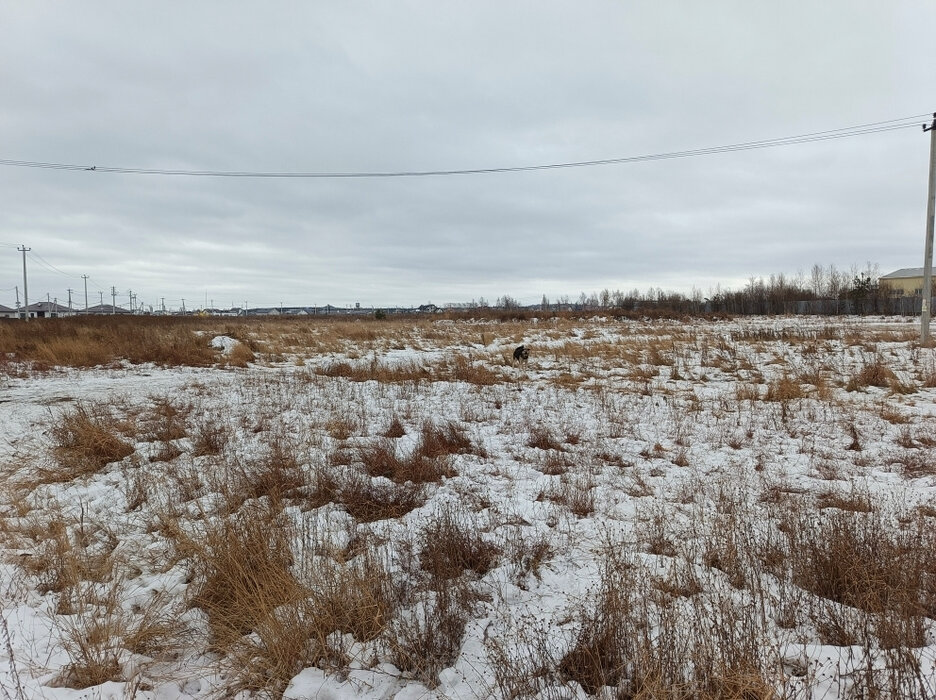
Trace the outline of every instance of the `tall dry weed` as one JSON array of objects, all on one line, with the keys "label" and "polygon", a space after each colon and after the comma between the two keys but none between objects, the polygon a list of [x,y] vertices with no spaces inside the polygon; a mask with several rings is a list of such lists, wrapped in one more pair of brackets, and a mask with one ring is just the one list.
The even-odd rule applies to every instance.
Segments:
[{"label": "tall dry weed", "polygon": [[49,482],[66,482],[85,475],[96,473],[112,462],[119,461],[134,453],[134,448],[121,437],[115,426],[115,422],[108,408],[100,404],[79,403],[73,408],[62,413],[50,431],[53,441],[53,453],[56,463],[55,467],[44,467],[40,469],[41,480]]}]

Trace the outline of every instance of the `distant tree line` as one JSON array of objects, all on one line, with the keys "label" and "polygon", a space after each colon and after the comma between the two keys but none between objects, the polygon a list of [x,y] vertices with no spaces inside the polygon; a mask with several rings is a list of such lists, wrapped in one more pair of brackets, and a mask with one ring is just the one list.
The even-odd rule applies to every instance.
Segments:
[{"label": "distant tree line", "polygon": [[745,315],[817,314],[830,315],[912,314],[920,312],[921,296],[899,296],[879,284],[879,265],[869,263],[864,269],[854,266],[849,270],[839,270],[833,265],[813,265],[809,272],[789,276],[781,273],[763,277],[751,277],[743,288],[734,290],[717,286],[706,293],[694,288],[690,294],[651,288],[645,291],[634,289],[628,292],[606,289],[588,294],[583,292],[575,299],[565,296],[550,300],[545,294],[539,304],[524,307],[509,295],[500,296],[492,305],[483,299],[469,303],[449,305],[449,309],[490,310],[493,314],[505,316],[524,316],[536,312],[570,312],[595,311],[625,315],[693,315],[716,314]]}]

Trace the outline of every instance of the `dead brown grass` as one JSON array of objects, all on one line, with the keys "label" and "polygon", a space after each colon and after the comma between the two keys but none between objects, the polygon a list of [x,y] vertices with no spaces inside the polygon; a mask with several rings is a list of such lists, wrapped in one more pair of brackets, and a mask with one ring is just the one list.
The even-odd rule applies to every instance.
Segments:
[{"label": "dead brown grass", "polygon": [[338,479],[338,500],[352,516],[361,522],[371,522],[392,518],[398,518],[421,506],[426,499],[422,486],[411,482],[400,484],[377,483],[370,478],[353,472],[347,472]]},{"label": "dead brown grass", "polygon": [[806,393],[799,382],[785,373],[782,377],[769,383],[766,394],[765,400],[786,403],[797,399],[801,399],[805,397]]},{"label": "dead brown grass", "polygon": [[426,524],[421,533],[420,561],[423,569],[430,574],[435,588],[446,585],[447,581],[458,577],[468,570],[480,576],[486,574],[496,563],[501,550],[498,546],[486,540],[475,522],[465,513],[451,507],[446,507]]},{"label": "dead brown grass", "polygon": [[819,605],[816,612],[817,622],[829,643],[864,643],[869,625],[881,646],[912,648],[925,644],[925,617],[933,613],[936,602],[936,542],[922,519],[909,521],[902,529],[893,529],[882,514],[849,510],[827,509],[817,516],[804,513],[790,521],[785,529],[788,540],[789,563],[793,581],[806,590],[832,603],[851,607],[870,614],[870,618],[852,616],[834,605]]},{"label": "dead brown grass", "polygon": [[150,362],[161,366],[209,366],[218,361],[219,354],[208,345],[209,338],[197,332],[205,327],[206,323],[195,319],[115,316],[52,319],[26,323],[0,324],[0,354],[7,354],[17,362],[47,366],[88,367],[107,366],[123,359],[135,364]]},{"label": "dead brown grass", "polygon": [[450,458],[452,455],[469,453],[476,451],[471,442],[453,422],[438,426],[430,422],[425,422],[421,430],[420,439],[412,453],[402,457],[397,454],[397,448],[392,440],[385,438],[361,448],[358,452],[358,458],[369,475],[385,477],[399,483],[410,482],[420,484],[440,481],[443,477],[450,477],[456,474]]},{"label": "dead brown grass", "polygon": [[114,421],[108,408],[100,404],[89,404],[81,403],[62,413],[50,430],[54,442],[53,453],[56,463],[54,468],[41,468],[40,473],[42,480],[50,482],[66,482],[82,476],[98,472],[110,463],[119,461],[134,453],[134,448],[120,436],[114,426]]},{"label": "dead brown grass", "polygon": [[213,524],[199,537],[182,536],[175,544],[189,560],[196,583],[190,604],[206,612],[213,646],[221,650],[229,649],[244,635],[254,631],[280,607],[304,598],[304,590],[291,571],[293,557],[290,548],[291,530],[274,508],[257,503]]},{"label": "dead brown grass", "polygon": [[870,387],[880,387],[885,388],[891,386],[892,384],[899,383],[895,374],[887,365],[882,358],[878,357],[864,363],[860,370],[859,370],[850,377],[846,385],[846,391],[855,391]]}]

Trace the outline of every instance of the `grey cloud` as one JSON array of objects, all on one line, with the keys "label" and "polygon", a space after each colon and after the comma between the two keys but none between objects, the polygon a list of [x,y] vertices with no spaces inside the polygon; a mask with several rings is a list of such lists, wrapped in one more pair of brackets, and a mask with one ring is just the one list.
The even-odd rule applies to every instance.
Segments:
[{"label": "grey cloud", "polygon": [[[934,24],[936,9],[921,1],[859,6],[839,1],[808,5],[613,3],[279,3],[251,6],[206,2],[184,7],[162,3],[20,3],[0,7],[0,72],[6,103],[0,114],[3,158],[151,168],[280,171],[372,171],[509,166],[655,153],[815,131],[930,111],[936,92],[923,27]],[[100,287],[133,288],[150,299],[212,296],[263,303],[437,303],[508,294],[528,300],[597,289],[660,286],[682,289],[832,263],[845,267],[871,259],[887,269],[915,265],[921,255],[927,141],[910,130],[846,140],[660,162],[543,172],[401,180],[260,180],[127,176],[0,167],[0,290],[20,284],[19,244],[25,243],[66,275],[36,265],[29,289],[61,295],[88,273]]]}]

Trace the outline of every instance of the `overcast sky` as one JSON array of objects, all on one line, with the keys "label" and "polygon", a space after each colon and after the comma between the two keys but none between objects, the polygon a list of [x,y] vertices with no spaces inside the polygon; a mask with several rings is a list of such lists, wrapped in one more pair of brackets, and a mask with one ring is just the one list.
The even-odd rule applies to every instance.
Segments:
[{"label": "overcast sky", "polygon": [[354,304],[381,306],[457,302],[508,295],[525,303],[602,290],[741,288],[750,276],[805,273],[814,265],[879,265],[881,272],[922,265],[929,140],[919,127],[936,108],[936,3],[926,0],[790,2],[534,1],[252,2],[30,2],[0,3],[0,159],[103,167],[245,172],[389,172],[513,167],[655,154],[803,134],[912,116],[913,128],[804,144],[699,157],[540,171],[402,178],[223,178],[115,173],[0,166],[0,303],[13,307],[17,284],[22,297],[22,245],[27,246],[29,299],[83,302],[85,274],[92,305],[113,285],[123,306],[131,289],[145,305],[188,306]]}]

